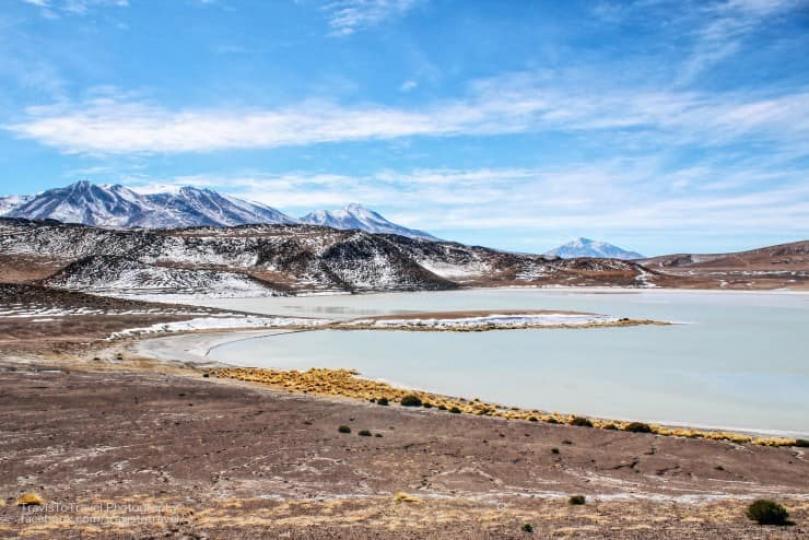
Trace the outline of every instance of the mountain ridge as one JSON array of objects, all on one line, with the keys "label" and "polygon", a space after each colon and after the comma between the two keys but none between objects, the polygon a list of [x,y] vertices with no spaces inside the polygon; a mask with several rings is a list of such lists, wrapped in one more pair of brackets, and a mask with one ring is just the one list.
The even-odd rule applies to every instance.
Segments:
[{"label": "mountain ridge", "polygon": [[378,234],[396,234],[413,238],[436,239],[424,231],[408,228],[391,222],[375,211],[354,203],[336,211],[320,210],[297,219],[267,205],[219,193],[215,190],[188,186],[150,193],[142,193],[119,184],[94,184],[84,179],[64,187],[47,190],[35,195],[0,197],[0,216],[36,220],[52,219],[61,222],[122,229],[140,228],[145,229],[171,229],[212,226],[227,227],[258,224],[285,224],[306,223],[328,226],[341,230],[355,229]]},{"label": "mountain ridge", "polygon": [[174,292],[234,295],[253,293],[258,285],[265,294],[290,294],[314,292],[350,292],[447,290],[462,286],[529,285],[605,285],[643,287],[653,285],[658,276],[633,262],[603,259],[552,259],[539,255],[517,254],[452,242],[428,240],[303,224],[253,225],[154,230],[138,229],[109,229],[83,225],[0,217],[0,273],[15,274],[19,283],[26,274],[46,286],[116,295]]},{"label": "mountain ridge", "polygon": [[338,210],[320,210],[312,212],[300,218],[300,222],[308,224],[326,226],[343,230],[355,229],[378,234],[397,234],[413,238],[419,238],[437,240],[436,237],[424,231],[409,228],[393,223],[376,212],[356,203],[351,203]]},{"label": "mountain ridge", "polygon": [[551,250],[545,252],[545,256],[557,256],[563,258],[589,257],[596,258],[610,258],[626,260],[642,259],[644,256],[637,252],[626,250],[608,242],[598,241],[582,237],[578,238]]}]

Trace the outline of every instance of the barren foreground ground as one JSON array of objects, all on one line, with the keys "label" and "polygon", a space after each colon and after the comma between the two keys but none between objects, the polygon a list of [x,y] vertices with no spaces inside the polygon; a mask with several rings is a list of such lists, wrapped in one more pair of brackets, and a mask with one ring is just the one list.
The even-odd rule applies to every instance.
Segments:
[{"label": "barren foreground ground", "polygon": [[[0,537],[63,538],[423,538],[801,538],[809,536],[809,456],[802,448],[777,448],[476,417],[342,400],[318,399],[209,378],[189,368],[149,366],[129,359],[65,363],[53,357],[47,363],[0,362]],[[795,526],[784,528],[758,527],[744,517],[745,504],[758,495],[779,500],[790,510]],[[13,503],[17,495],[34,490],[52,504],[23,511]],[[566,500],[575,493],[588,496],[585,506],[570,506]],[[338,433],[340,425],[350,426],[351,434]],[[522,530],[529,523],[534,533]]]}]

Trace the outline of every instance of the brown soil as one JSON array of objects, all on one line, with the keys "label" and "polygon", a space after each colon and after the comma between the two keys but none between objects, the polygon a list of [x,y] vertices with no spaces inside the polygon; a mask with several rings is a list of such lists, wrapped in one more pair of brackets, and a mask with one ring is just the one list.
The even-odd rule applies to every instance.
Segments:
[{"label": "brown soil", "polygon": [[[246,382],[204,376],[203,371],[181,364],[159,363],[130,354],[125,343],[111,344],[98,339],[117,329],[179,318],[169,305],[147,315],[124,315],[122,311],[144,308],[144,303],[49,291],[34,287],[1,285],[4,302],[106,310],[104,315],[0,320],[0,500],[0,538],[213,538],[374,539],[633,538],[798,538],[809,536],[809,453],[805,448],[763,446],[525,421],[374,404],[365,401],[295,394]],[[754,496],[772,498],[786,504],[796,525],[786,528],[761,528],[744,517],[744,508]],[[29,492],[41,495],[47,506],[17,507],[17,498]],[[570,506],[566,500],[575,493],[588,497],[585,506]],[[349,435],[337,432],[341,424],[351,427]],[[521,529],[528,523],[534,528],[533,536]]]},{"label": "brown soil", "polygon": [[[39,538],[143,537],[224,538],[526,538],[521,526],[532,523],[535,537],[620,538],[798,538],[809,534],[809,501],[804,496],[809,482],[809,460],[803,449],[766,447],[461,415],[335,399],[314,398],[207,378],[195,370],[134,361],[66,361],[64,355],[39,364],[4,363],[0,376],[0,496],[0,535]],[[789,508],[796,526],[761,529],[744,518],[744,507],[754,495],[778,499]],[[51,503],[107,506],[40,507],[41,513],[25,514],[34,521],[21,523],[22,510],[13,504],[20,494],[34,491]],[[575,507],[566,502],[571,494],[587,495],[587,505]],[[351,434],[337,433],[340,425],[350,426]],[[366,428],[373,436],[357,435]]]},{"label": "brown soil", "polygon": [[24,283],[46,278],[54,274],[70,262],[46,257],[36,257],[17,255],[0,254],[0,283]]},{"label": "brown soil", "polygon": [[[38,352],[82,348],[88,343],[103,340],[114,332],[161,323],[185,320],[223,311],[210,308],[163,304],[112,298],[22,284],[0,284],[0,310],[21,310],[15,317],[0,316],[0,353],[20,351]],[[25,316],[25,312],[38,309],[56,310],[67,315],[42,313]]]}]

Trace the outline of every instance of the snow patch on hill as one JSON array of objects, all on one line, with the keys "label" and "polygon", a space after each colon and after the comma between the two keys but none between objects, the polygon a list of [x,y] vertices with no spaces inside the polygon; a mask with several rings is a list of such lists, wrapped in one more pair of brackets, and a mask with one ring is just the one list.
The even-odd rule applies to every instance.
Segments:
[{"label": "snow patch on hill", "polygon": [[75,262],[45,281],[46,285],[56,288],[122,297],[129,297],[152,294],[204,294],[209,297],[255,297],[275,295],[275,291],[260,282],[242,274],[231,272],[160,267],[150,265],[128,258],[95,256]]}]

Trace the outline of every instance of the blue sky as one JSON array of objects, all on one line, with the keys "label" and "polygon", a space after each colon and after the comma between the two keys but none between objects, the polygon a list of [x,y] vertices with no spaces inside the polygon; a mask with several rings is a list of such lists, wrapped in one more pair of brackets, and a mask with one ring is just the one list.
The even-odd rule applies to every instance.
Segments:
[{"label": "blue sky", "polygon": [[682,251],[724,251],[809,238],[809,0],[635,1],[295,0],[3,0],[0,11],[0,194],[31,193],[84,179],[151,190],[167,185],[198,185],[263,202],[295,215],[358,201],[397,221],[450,239],[522,251],[543,251],[578,235],[602,239],[649,254]]}]

